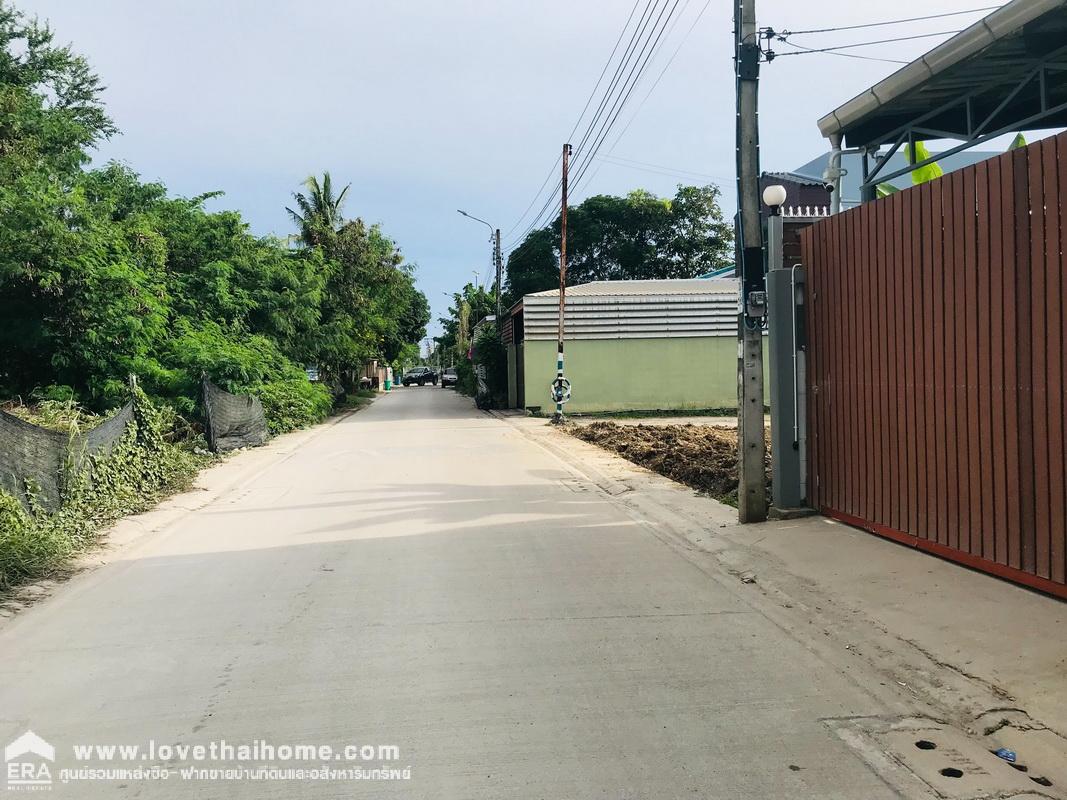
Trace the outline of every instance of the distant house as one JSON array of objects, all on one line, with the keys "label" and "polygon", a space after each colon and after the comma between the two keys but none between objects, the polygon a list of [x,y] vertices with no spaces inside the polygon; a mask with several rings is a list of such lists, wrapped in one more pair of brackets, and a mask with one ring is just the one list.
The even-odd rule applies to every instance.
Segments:
[{"label": "distant house", "polygon": [[[841,165],[845,172],[842,182],[842,209],[847,209],[860,204],[860,192],[859,188],[862,183],[862,156],[857,153],[844,153],[841,157]],[[945,174],[998,155],[996,152],[969,150],[948,156],[938,161]],[[828,165],[830,153],[827,152],[785,174],[817,182],[821,185],[823,181],[822,177]],[[904,168],[908,165],[903,153],[899,152],[893,155],[881,173],[886,174]],[[909,175],[905,174],[889,182],[898,188],[906,188],[912,185]]]},{"label": "distant house", "polygon": [[786,198],[785,207],[791,209],[799,209],[801,213],[807,215],[824,216],[829,214],[829,210],[831,193],[825,181],[818,177],[813,177],[793,172],[763,172],[760,177],[761,206],[764,217],[770,213],[770,209],[762,201],[762,192],[769,185],[782,185],[786,190]]},{"label": "distant house", "polygon": [[[737,328],[738,284],[735,278],[714,279],[603,281],[568,287],[566,295],[565,373],[572,385],[572,397],[565,410],[575,412],[681,410],[737,407]],[[555,378],[558,329],[558,289],[529,294],[511,308],[503,324],[509,371],[509,406],[551,410],[550,388]]]}]

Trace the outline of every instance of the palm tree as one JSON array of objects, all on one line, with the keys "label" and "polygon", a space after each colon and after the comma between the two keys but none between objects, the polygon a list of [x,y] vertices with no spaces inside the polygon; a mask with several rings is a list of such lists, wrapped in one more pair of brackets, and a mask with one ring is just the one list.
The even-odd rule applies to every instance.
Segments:
[{"label": "palm tree", "polygon": [[287,207],[286,209],[300,230],[300,239],[306,245],[311,247],[323,245],[337,230],[342,222],[341,207],[351,184],[345,186],[337,196],[333,196],[333,189],[329,171],[323,173],[321,184],[316,176],[310,176],[303,182],[308,194],[297,192],[293,196],[299,212]]}]

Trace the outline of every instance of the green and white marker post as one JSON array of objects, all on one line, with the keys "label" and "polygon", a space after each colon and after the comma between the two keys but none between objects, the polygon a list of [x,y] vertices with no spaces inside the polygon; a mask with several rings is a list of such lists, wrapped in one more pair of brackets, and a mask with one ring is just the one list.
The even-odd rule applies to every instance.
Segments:
[{"label": "green and white marker post", "polygon": [[564,376],[564,346],[566,267],[568,170],[571,151],[571,144],[564,144],[562,156],[562,176],[560,270],[560,280],[558,326],[557,375],[550,391],[557,406],[552,422],[558,425],[564,421],[563,406],[570,398],[570,385]]}]

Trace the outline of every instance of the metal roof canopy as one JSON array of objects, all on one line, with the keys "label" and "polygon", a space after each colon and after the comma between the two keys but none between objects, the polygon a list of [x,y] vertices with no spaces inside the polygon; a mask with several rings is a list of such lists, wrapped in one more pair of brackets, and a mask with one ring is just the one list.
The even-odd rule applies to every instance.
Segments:
[{"label": "metal roof canopy", "polygon": [[916,164],[878,177],[887,181],[923,165],[1009,132],[1067,126],[1067,0],[1013,0],[820,119],[819,128],[825,137],[842,136],[848,147],[863,148],[865,168],[867,152],[888,144],[891,150],[879,156],[873,169],[865,172],[863,189],[870,189],[890,157],[903,145],[926,139],[957,139],[963,142]]}]

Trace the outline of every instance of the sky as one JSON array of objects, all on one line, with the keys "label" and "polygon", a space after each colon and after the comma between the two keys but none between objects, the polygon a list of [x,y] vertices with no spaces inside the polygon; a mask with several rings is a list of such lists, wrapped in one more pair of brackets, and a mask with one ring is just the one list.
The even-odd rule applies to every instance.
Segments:
[{"label": "sky", "polygon": [[[257,235],[293,233],[285,208],[306,176],[329,170],[336,184],[351,184],[344,215],[380,225],[417,267],[417,282],[432,304],[434,334],[454,292],[469,281],[493,281],[489,229],[456,213],[461,208],[503,230],[506,245],[526,228],[530,218],[516,226],[559,156],[629,16],[635,0],[393,0],[384,3],[361,0],[181,0],[14,0],[16,7],[50,21],[58,39],[88,58],[107,88],[102,98],[121,133],[99,147],[95,161],[120,160],[181,196],[223,190],[207,207],[239,209]],[[679,183],[719,183],[726,213],[735,207],[731,4],[728,0],[680,0],[660,47],[570,202],[599,193],[623,194],[638,187],[669,197]],[[828,149],[816,126],[817,119],[900,66],[820,53],[774,59],[761,70],[761,165],[764,170],[793,169]],[[880,6],[852,2],[757,0],[758,24],[781,30],[811,30],[973,9],[985,4],[974,0],[903,0]],[[891,26],[797,36],[795,41],[814,48],[959,29],[983,16],[976,13]],[[882,58],[912,60],[948,36],[944,35],[847,51]]]}]

